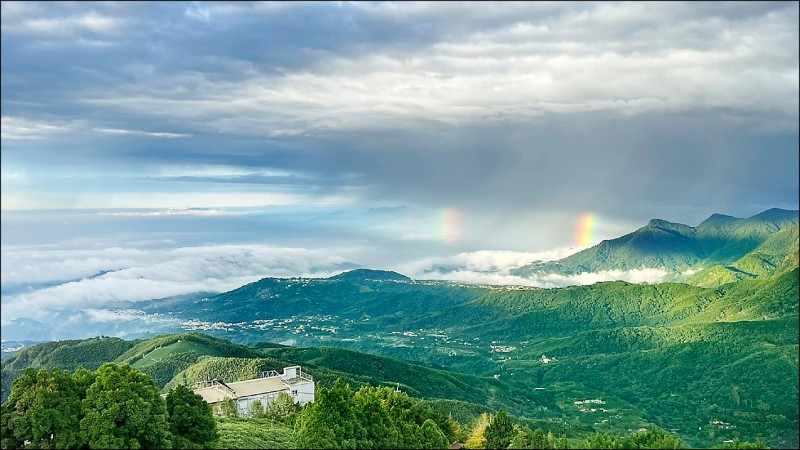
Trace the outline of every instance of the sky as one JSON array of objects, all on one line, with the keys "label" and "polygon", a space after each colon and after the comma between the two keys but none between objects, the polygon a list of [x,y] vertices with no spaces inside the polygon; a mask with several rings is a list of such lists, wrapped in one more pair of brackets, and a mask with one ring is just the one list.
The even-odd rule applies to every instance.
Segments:
[{"label": "sky", "polygon": [[[794,2],[466,2],[2,2],[2,89],[1,214],[3,327],[21,318],[44,320],[60,309],[99,308],[115,301],[155,298],[201,290],[222,291],[265,276],[325,275],[355,267],[389,269],[420,277],[446,265],[447,277],[464,281],[551,285],[624,278],[636,281],[658,280],[657,267],[631,274],[588,274],[584,280],[527,280],[509,276],[509,270],[537,259],[557,259],[589,245],[630,232],[655,217],[695,226],[714,212],[745,218],[772,207],[798,209],[798,4]],[[587,216],[593,229],[576,238]]]}]

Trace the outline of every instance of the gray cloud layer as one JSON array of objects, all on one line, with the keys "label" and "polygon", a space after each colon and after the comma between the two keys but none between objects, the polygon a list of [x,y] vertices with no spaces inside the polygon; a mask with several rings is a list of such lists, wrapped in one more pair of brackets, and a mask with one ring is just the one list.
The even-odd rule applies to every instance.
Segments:
[{"label": "gray cloud layer", "polygon": [[[234,166],[243,170],[238,177],[192,178],[193,190],[243,192],[223,185],[236,183],[250,191],[281,191],[293,203],[330,193],[368,204],[418,204],[433,207],[455,206],[483,215],[538,209],[559,209],[576,213],[590,209],[638,221],[657,215],[692,222],[716,211],[746,215],[762,207],[797,204],[798,41],[797,4],[792,2],[756,3],[426,3],[55,3],[3,2],[2,53],[3,165],[32,175],[27,185],[4,185],[6,208],[28,203],[41,208],[64,203],[61,175],[103,173],[150,177],[176,166]],[[282,179],[258,177],[269,170],[291,174]],[[178,192],[188,189],[188,183],[175,183],[162,190]],[[74,205],[114,206],[92,198]],[[199,204],[150,205],[142,198],[141,206],[203,207]],[[149,189],[142,182],[131,194]]]}]

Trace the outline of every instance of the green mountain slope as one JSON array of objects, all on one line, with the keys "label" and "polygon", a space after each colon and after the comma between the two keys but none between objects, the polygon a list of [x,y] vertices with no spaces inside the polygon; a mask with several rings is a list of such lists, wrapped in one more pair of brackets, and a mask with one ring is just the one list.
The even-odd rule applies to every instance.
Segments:
[{"label": "green mountain slope", "polygon": [[751,252],[729,265],[716,265],[703,269],[687,278],[686,282],[700,286],[714,287],[741,280],[762,277],[775,273],[782,273],[797,265],[798,243],[798,227],[789,227],[773,233],[761,244]]},{"label": "green mountain slope", "polygon": [[698,265],[707,267],[720,264],[725,265],[736,262],[765,243],[772,235],[782,230],[798,226],[798,211],[771,209],[754,216],[744,219],[718,214],[713,215],[696,227],[654,219],[645,226],[627,235],[614,239],[606,240],[595,246],[554,262],[537,262],[512,271],[514,275],[525,276],[537,273],[556,273],[566,275],[607,270],[628,270],[646,267],[663,269],[673,272],[681,272]]},{"label": "green mountain slope", "polygon": [[171,334],[140,341],[116,359],[116,363],[127,363],[149,375],[153,378],[158,386],[164,386],[180,372],[197,362],[201,356],[252,357],[258,357],[257,351],[220,339],[201,334],[193,333],[189,334]]},{"label": "green mountain slope", "polygon": [[48,342],[26,347],[2,359],[1,365],[2,377],[2,401],[6,399],[10,393],[11,383],[29,367],[36,368],[59,368],[67,370],[73,370],[80,366],[92,370],[96,370],[104,363],[114,360],[134,345],[135,343],[116,338],[104,337],[84,340],[70,340],[55,342]]},{"label": "green mountain slope", "polygon": [[[228,381],[239,381],[259,377],[265,371],[280,371],[288,365],[302,365],[304,371],[312,375],[318,386],[331,387],[338,378],[356,388],[367,385],[397,387],[414,397],[447,400],[459,405],[459,410],[481,411],[503,409],[523,413],[532,401],[555,406],[546,395],[538,395],[510,381],[434,369],[404,361],[335,348],[292,348],[255,345],[248,347],[200,334],[193,333],[165,335],[135,342],[115,341],[128,344],[119,349],[129,348],[122,355],[116,356],[119,352],[105,355],[118,363],[127,363],[155,377],[157,383],[165,392],[178,384],[190,386],[197,382],[216,378]],[[86,354],[104,350],[104,341],[99,339],[40,344],[28,351],[49,362],[48,366],[70,370],[77,367],[74,361],[55,357],[69,349],[79,349]],[[10,364],[3,364],[3,378],[10,384],[24,369],[24,357]],[[174,363],[176,357],[186,365],[178,368]]]},{"label": "green mountain slope", "polygon": [[271,350],[264,353],[277,359],[307,366],[326,368],[337,372],[365,378],[370,384],[394,386],[398,383],[402,390],[415,397],[434,399],[457,399],[471,403],[483,405],[494,410],[502,408],[518,414],[524,413],[528,404],[533,401],[542,402],[543,396],[535,396],[531,391],[510,381],[434,369],[405,361],[355,351],[326,347],[319,348],[287,348]]},{"label": "green mountain slope", "polygon": [[[640,285],[620,281],[553,289],[501,287],[468,287],[442,282],[311,280],[261,280],[282,296],[265,301],[263,296],[247,297],[258,289],[220,295],[182,307],[186,316],[211,321],[221,309],[227,314],[233,303],[247,315],[231,315],[225,330],[210,332],[246,343],[261,338],[314,348],[261,348],[262,362],[250,369],[252,373],[280,362],[301,364],[317,370],[323,380],[346,374],[353,383],[401,384],[401,388],[421,397],[456,400],[506,409],[525,420],[541,423],[557,419],[573,429],[603,429],[608,422],[618,432],[652,422],[677,432],[686,442],[701,446],[715,445],[738,434],[751,440],[760,437],[773,445],[797,446],[798,367],[795,356],[798,348],[798,271],[796,262],[790,271],[784,270],[794,261],[789,255],[771,272],[758,279],[750,279],[711,288],[675,283]],[[187,382],[214,374],[223,361],[206,357],[184,372]],[[796,228],[774,234],[750,253],[769,254],[793,239]],[[618,413],[583,412],[572,403],[588,398],[601,398]],[[254,329],[248,315],[287,317],[287,309],[296,315],[271,322],[272,326]],[[425,374],[416,368],[362,353],[368,353],[417,362],[426,366]],[[316,316],[316,305],[333,305],[330,316]],[[732,424],[730,429],[707,428],[713,419]],[[429,370],[433,368],[462,372],[448,378]],[[503,391],[514,392],[524,400],[514,403]],[[493,394],[485,397],[457,380]],[[332,346],[364,352],[354,353],[324,347]],[[439,296],[434,306],[419,304]],[[525,398],[533,386],[536,397]],[[731,400],[734,387],[739,401]],[[407,380],[425,380],[416,384]]]},{"label": "green mountain slope", "polygon": [[[400,275],[393,275],[389,272],[357,270],[326,279],[278,278],[266,278],[222,294],[196,299],[137,302],[133,307],[153,312],[206,322],[208,326],[197,324],[197,330],[210,330],[213,322],[224,322],[237,329],[237,340],[241,342],[263,342],[266,330],[292,330],[297,332],[280,333],[285,339],[302,341],[303,335],[309,331],[298,328],[300,319],[306,328],[338,325],[338,317],[357,322],[381,321],[385,323],[402,323],[416,317],[423,317],[442,309],[467,302],[489,292],[490,288],[449,282],[429,281],[411,281]],[[325,334],[324,330],[316,330],[316,334]]]},{"label": "green mountain slope", "polygon": [[192,385],[196,382],[216,378],[231,381],[237,381],[255,378],[263,372],[272,370],[279,371],[289,365],[301,365],[304,371],[312,375],[319,386],[331,387],[337,379],[342,379],[356,388],[366,385],[396,387],[414,397],[434,399],[450,399],[480,405],[491,410],[504,409],[523,414],[531,401],[544,401],[545,395],[537,395],[510,381],[434,369],[405,361],[342,349],[321,347],[301,348],[288,348],[267,350],[261,358],[205,357],[178,374],[165,387],[165,391],[177,384]]}]

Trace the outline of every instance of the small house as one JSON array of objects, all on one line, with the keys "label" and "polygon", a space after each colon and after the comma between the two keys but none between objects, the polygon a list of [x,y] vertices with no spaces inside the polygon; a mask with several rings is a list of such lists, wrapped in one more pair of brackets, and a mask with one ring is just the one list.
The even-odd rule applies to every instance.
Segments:
[{"label": "small house", "polygon": [[250,415],[253,403],[258,400],[265,408],[276,400],[280,392],[285,392],[297,403],[302,404],[315,401],[315,385],[312,376],[303,372],[300,366],[284,367],[282,375],[274,371],[263,372],[261,378],[228,383],[217,379],[200,382],[193,391],[202,397],[210,405],[215,413],[221,413],[221,405],[224,400],[230,398],[236,401],[239,415],[245,416]]}]

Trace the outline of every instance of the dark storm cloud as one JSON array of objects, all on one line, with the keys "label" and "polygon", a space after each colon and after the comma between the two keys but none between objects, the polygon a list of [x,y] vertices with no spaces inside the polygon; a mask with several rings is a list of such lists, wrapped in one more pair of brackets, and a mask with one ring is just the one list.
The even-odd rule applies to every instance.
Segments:
[{"label": "dark storm cloud", "polygon": [[415,135],[386,133],[365,140],[348,160],[365,176],[365,185],[380,187],[369,192],[374,201],[385,201],[396,196],[398,192],[427,204],[451,205],[504,217],[514,217],[516,213],[553,210],[580,211],[603,211],[606,215],[640,224],[656,216],[695,225],[717,210],[745,217],[772,207],[796,208],[798,177],[798,138],[793,134],[753,135],[735,130],[723,119],[687,117],[681,118],[660,114],[637,117],[604,117],[597,113],[573,114],[568,120],[548,116],[525,127],[486,126]]}]

